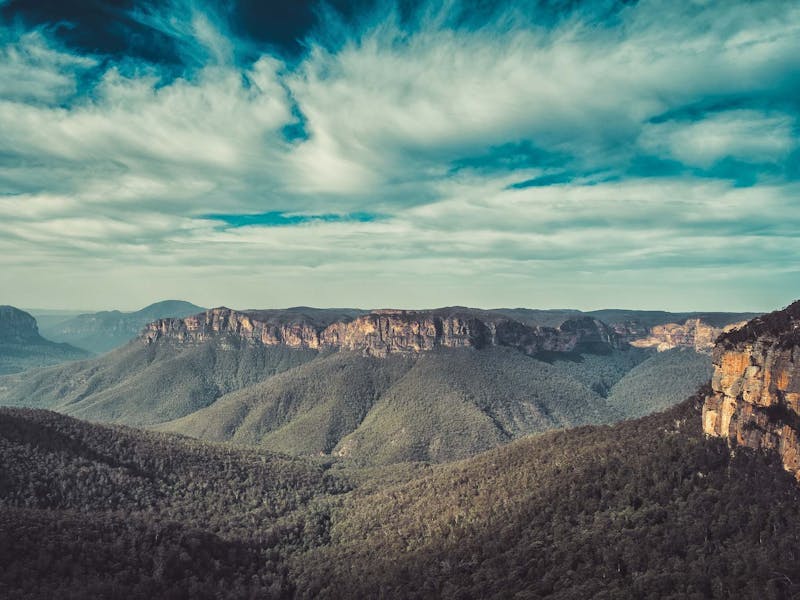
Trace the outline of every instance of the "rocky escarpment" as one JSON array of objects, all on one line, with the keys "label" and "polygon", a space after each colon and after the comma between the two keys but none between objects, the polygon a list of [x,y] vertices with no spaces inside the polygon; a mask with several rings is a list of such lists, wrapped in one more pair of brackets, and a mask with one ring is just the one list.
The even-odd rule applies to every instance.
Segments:
[{"label": "rocky escarpment", "polygon": [[629,342],[632,346],[642,348],[654,347],[660,352],[676,348],[691,348],[698,352],[710,353],[714,347],[715,342],[720,335],[742,326],[744,322],[731,324],[721,328],[704,323],[700,318],[688,319],[683,323],[668,323],[652,327],[647,335],[638,339],[633,339]]},{"label": "rocky escarpment", "polygon": [[558,328],[530,326],[490,311],[473,311],[466,309],[443,309],[426,311],[378,310],[367,314],[343,316],[335,320],[308,317],[292,312],[270,311],[241,312],[222,307],[182,319],[162,319],[149,324],[140,335],[146,344],[167,340],[182,344],[198,344],[213,338],[243,341],[250,344],[279,345],[295,348],[346,350],[382,357],[392,354],[418,353],[439,348],[508,346],[529,354],[544,352],[572,352],[591,346],[619,347],[620,343],[615,333],[603,323],[589,317],[568,320]]},{"label": "rocky escarpment", "polygon": [[800,300],[781,311],[777,311],[751,321],[741,328],[722,335],[713,351],[714,371],[711,394],[705,400],[703,411],[703,428],[706,434],[726,438],[732,444],[751,448],[775,450],[781,457],[784,467],[800,479]]},{"label": "rocky escarpment", "polygon": [[0,306],[0,343],[23,343],[41,339],[39,333],[36,321],[34,317],[28,313],[11,306]]}]

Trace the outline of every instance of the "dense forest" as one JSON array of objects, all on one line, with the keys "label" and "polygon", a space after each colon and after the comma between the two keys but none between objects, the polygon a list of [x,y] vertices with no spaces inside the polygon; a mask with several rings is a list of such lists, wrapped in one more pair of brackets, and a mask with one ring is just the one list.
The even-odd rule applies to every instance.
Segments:
[{"label": "dense forest", "polygon": [[699,395],[668,411],[611,426],[593,426],[532,436],[463,461],[440,465],[413,463],[359,469],[330,459],[297,459],[273,453],[124,428],[93,425],[50,412],[19,409],[0,409],[0,596],[7,598],[283,598],[287,597],[606,598],[789,598],[800,593],[800,490],[772,455],[741,450],[732,455],[722,441],[705,439],[700,432]]}]

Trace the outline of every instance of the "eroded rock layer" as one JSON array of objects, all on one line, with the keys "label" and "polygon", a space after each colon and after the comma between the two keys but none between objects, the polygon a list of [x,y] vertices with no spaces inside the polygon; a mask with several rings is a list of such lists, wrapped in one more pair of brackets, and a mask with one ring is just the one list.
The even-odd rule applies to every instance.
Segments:
[{"label": "eroded rock layer", "polygon": [[587,317],[567,320],[558,328],[530,326],[504,316],[485,311],[472,311],[464,309],[444,309],[425,311],[380,310],[357,316],[341,318],[332,322],[295,315],[291,319],[275,317],[263,312],[241,312],[222,307],[186,318],[157,320],[143,330],[141,337],[148,344],[161,340],[168,340],[182,344],[194,344],[218,337],[227,337],[253,344],[280,345],[297,348],[348,350],[374,356],[387,356],[394,353],[419,353],[440,347],[453,348],[464,347],[509,346],[528,354],[543,352],[572,352],[588,346],[618,347],[621,343],[614,331],[600,321]]},{"label": "eroded rock layer", "polygon": [[703,411],[703,428],[706,434],[726,438],[733,445],[777,451],[781,457],[784,467],[800,479],[800,300],[781,311],[777,311],[751,321],[741,328],[722,335],[713,351],[714,373],[712,381],[712,392],[705,400]]}]

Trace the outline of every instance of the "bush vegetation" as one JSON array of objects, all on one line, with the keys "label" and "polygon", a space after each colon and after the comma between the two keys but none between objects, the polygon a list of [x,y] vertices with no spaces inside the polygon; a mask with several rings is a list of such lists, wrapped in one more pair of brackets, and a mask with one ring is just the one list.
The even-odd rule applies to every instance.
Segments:
[{"label": "bush vegetation", "polygon": [[611,426],[589,426],[532,436],[462,461],[440,465],[413,463],[361,469],[346,463],[289,458],[268,452],[116,427],[95,426],[50,412],[13,409],[0,410],[0,596],[7,598],[289,598],[437,598],[791,598],[800,592],[800,494],[796,483],[773,455],[738,449],[734,456],[720,440],[703,438],[700,429],[701,394],[666,412]]}]

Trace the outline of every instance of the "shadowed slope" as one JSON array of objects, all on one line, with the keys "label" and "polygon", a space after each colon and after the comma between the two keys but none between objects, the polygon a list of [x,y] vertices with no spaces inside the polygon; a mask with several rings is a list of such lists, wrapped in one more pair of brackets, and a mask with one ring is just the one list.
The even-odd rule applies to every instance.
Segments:
[{"label": "shadowed slope", "polygon": [[333,598],[344,588],[354,598],[379,590],[384,597],[423,598],[557,598],[562,599],[636,597],[681,598],[787,598],[799,593],[800,491],[774,456],[744,452],[731,457],[724,444],[701,436],[700,395],[667,412],[613,426],[586,427],[527,438],[461,462],[435,466],[426,474],[405,482],[381,485],[382,475],[373,472],[332,516],[331,545],[315,549],[293,561],[300,597]]}]

